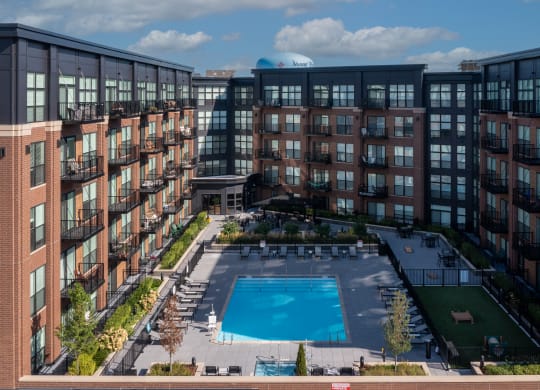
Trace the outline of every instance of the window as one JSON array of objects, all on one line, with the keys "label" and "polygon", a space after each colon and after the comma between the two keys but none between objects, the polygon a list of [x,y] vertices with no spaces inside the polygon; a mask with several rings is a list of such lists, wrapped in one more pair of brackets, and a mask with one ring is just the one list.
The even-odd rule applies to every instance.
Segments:
[{"label": "window", "polygon": [[218,154],[226,154],[226,143],[227,137],[224,135],[215,136],[217,135],[198,136],[198,145],[199,155],[202,156],[206,155],[210,156]]},{"label": "window", "polygon": [[411,116],[404,117],[400,116],[396,116],[394,119],[394,137],[411,137],[414,135],[413,126],[413,117]]},{"label": "window", "polygon": [[432,224],[449,227],[451,224],[451,206],[433,205],[431,207],[431,218]]},{"label": "window", "polygon": [[519,144],[529,144],[530,142],[530,130],[529,126],[522,125],[518,125],[518,138],[517,140]]},{"label": "window", "polygon": [[340,215],[349,215],[353,214],[354,210],[354,203],[352,199],[342,198],[338,198],[336,199],[336,203],[337,213]]},{"label": "window", "polygon": [[279,86],[271,86],[267,85],[265,86],[264,87],[264,104],[268,106],[278,106],[280,105],[279,92]]},{"label": "window", "polygon": [[486,94],[487,100],[492,101],[497,101],[499,98],[499,87],[498,82],[494,81],[490,81],[486,83]]},{"label": "window", "polygon": [[[234,135],[235,141],[235,154],[245,156],[252,156],[252,152],[253,138],[252,136],[238,135]],[[221,147],[221,143],[219,146]]]},{"label": "window", "polygon": [[480,83],[475,83],[473,86],[473,100],[475,104],[475,108],[479,106],[479,103],[482,99],[482,84]]},{"label": "window", "polygon": [[456,177],[457,186],[456,184],[457,199],[460,200],[465,200],[466,198],[466,179],[467,178],[458,176],[459,177]]},{"label": "window", "polygon": [[45,142],[37,142],[30,144],[30,165],[31,187],[34,187],[41,184],[45,182]]},{"label": "window", "polygon": [[451,199],[451,176],[443,175],[431,175],[430,179],[431,195],[432,199]]},{"label": "window", "polygon": [[367,85],[367,91],[368,99],[367,106],[370,108],[384,108],[386,104],[385,100],[386,98],[386,89],[384,85],[372,84]]},{"label": "window", "polygon": [[431,152],[431,168],[443,168],[447,169],[451,168],[451,145],[445,145],[433,144],[430,146]]},{"label": "window", "polygon": [[332,94],[333,106],[338,107],[354,107],[354,85],[334,85],[332,88]]},{"label": "window", "polygon": [[45,265],[39,267],[30,273],[30,313],[33,317],[39,310],[45,306],[45,289],[46,285],[45,276]]},{"label": "window", "polygon": [[88,218],[93,215],[97,212],[97,184],[98,183],[94,182],[87,185],[83,186],[82,190],[83,194],[83,200],[82,207],[85,218]]},{"label": "window", "polygon": [[282,86],[282,105],[287,106],[301,106],[301,85],[294,85],[288,86],[284,85],[286,86]]},{"label": "window", "polygon": [[79,77],[79,102],[84,103],[97,103],[97,79],[92,77]]},{"label": "window", "polygon": [[413,180],[413,176],[406,176],[396,175],[394,178],[394,195],[399,196],[405,196],[412,197],[414,191]]},{"label": "window", "polygon": [[252,111],[235,111],[235,129],[238,130],[248,131],[251,132],[252,128]]},{"label": "window", "polygon": [[83,272],[89,271],[97,262],[97,235],[95,235],[83,242]]},{"label": "window", "polygon": [[252,161],[250,160],[235,160],[235,174],[238,175],[248,175],[252,173],[253,171]]},{"label": "window", "polygon": [[201,161],[198,166],[198,176],[214,176],[225,175],[227,171],[227,160],[209,160],[205,161]]},{"label": "window", "polygon": [[45,358],[45,326],[39,329],[32,335],[31,342],[31,366],[32,374],[36,374],[43,367]]},{"label": "window", "polygon": [[175,98],[175,85],[170,83],[162,83],[161,86],[161,99],[164,100],[174,100]]},{"label": "window", "polygon": [[353,191],[354,177],[354,173],[351,171],[337,171],[336,173],[337,185],[337,190]]},{"label": "window", "polygon": [[286,184],[293,185],[299,185],[300,183],[300,168],[298,167],[286,167],[286,173],[285,180]]},{"label": "window", "polygon": [[447,108],[451,107],[451,84],[430,84],[430,103],[431,107],[440,107]]},{"label": "window", "polygon": [[199,129],[204,130],[226,130],[227,126],[227,115],[226,111],[198,111],[198,123]]},{"label": "window", "polygon": [[285,129],[286,132],[292,132],[296,133],[300,131],[300,114],[286,114],[285,117],[286,126]]},{"label": "window", "polygon": [[532,101],[533,99],[533,80],[531,79],[520,79],[522,80],[518,80],[518,100],[521,101]]},{"label": "window", "polygon": [[457,115],[456,118],[456,123],[457,137],[465,137],[466,133],[466,116],[464,115]]},{"label": "window", "polygon": [[336,134],[341,135],[352,135],[353,116],[351,115],[336,115]]},{"label": "window", "polygon": [[457,228],[461,230],[465,230],[466,226],[466,209],[462,207],[458,207],[457,210],[456,220]]},{"label": "window", "polygon": [[234,104],[237,105],[251,105],[253,101],[253,87],[251,86],[236,86],[234,89]]},{"label": "window", "polygon": [[456,150],[456,155],[457,169],[466,169],[466,146],[462,145],[457,145]]},{"label": "window", "polygon": [[313,105],[317,107],[327,107],[329,104],[329,89],[328,85],[314,85],[313,88]]},{"label": "window", "polygon": [[30,219],[31,251],[33,251],[45,244],[45,204],[41,204],[31,208],[30,215]]},{"label": "window", "polygon": [[311,177],[311,181],[317,184],[321,184],[328,183],[329,181],[329,174],[328,170],[313,169],[312,172]]},{"label": "window", "polygon": [[414,215],[414,207],[410,205],[408,205],[394,204],[394,220],[395,220],[402,223],[411,224],[413,223]]},{"label": "window", "polygon": [[414,107],[414,84],[389,84],[389,100],[390,107]]},{"label": "window", "polygon": [[27,122],[32,122],[43,121],[45,117],[46,90],[45,77],[44,73],[27,72],[27,85],[26,96]]},{"label": "window", "polygon": [[449,136],[451,128],[451,115],[431,114],[430,117],[430,134],[432,138],[438,138],[442,136]]},{"label": "window", "polygon": [[286,140],[286,158],[299,159],[301,158],[301,143],[300,141],[290,140]]},{"label": "window", "polygon": [[368,215],[372,217],[377,221],[379,221],[385,218],[385,204],[383,203],[368,202],[367,206],[368,210]]},{"label": "window", "polygon": [[226,87],[212,86],[199,86],[198,89],[198,93],[197,98],[199,104],[204,105],[208,103],[211,103],[217,100],[226,100],[227,98]]},{"label": "window", "polygon": [[129,80],[124,81],[120,80],[118,83],[118,97],[119,101],[131,101],[132,99],[132,82]]},{"label": "window", "polygon": [[397,166],[409,167],[413,167],[413,160],[414,154],[412,146],[394,146],[394,165]]},{"label": "window", "polygon": [[457,84],[456,89],[456,107],[461,108],[465,107],[466,101],[466,85],[464,84]]},{"label": "window", "polygon": [[383,116],[368,116],[367,130],[369,135],[376,136],[386,135],[385,128],[385,117]]},{"label": "window", "polygon": [[354,145],[352,144],[337,143],[336,146],[336,150],[337,154],[336,158],[337,162],[344,162],[351,163],[353,162],[354,154]]},{"label": "window", "polygon": [[269,185],[276,185],[280,184],[279,179],[279,167],[277,166],[266,166],[264,169],[264,176],[263,178],[264,184]]},{"label": "window", "polygon": [[279,115],[277,114],[265,114],[264,119],[263,128],[262,132],[271,133],[276,133],[280,132]]}]

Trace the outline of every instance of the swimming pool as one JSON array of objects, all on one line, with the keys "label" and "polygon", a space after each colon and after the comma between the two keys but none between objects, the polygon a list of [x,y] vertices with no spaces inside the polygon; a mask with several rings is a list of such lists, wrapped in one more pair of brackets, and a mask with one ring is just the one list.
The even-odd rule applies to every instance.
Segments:
[{"label": "swimming pool", "polygon": [[254,376],[295,376],[296,362],[290,361],[278,361],[272,360],[268,361],[264,360],[259,360],[256,362]]},{"label": "swimming pool", "polygon": [[260,277],[238,277],[236,281],[225,314],[217,341],[295,341],[346,341],[346,335],[336,278],[330,277],[312,278],[296,277],[282,278]]}]

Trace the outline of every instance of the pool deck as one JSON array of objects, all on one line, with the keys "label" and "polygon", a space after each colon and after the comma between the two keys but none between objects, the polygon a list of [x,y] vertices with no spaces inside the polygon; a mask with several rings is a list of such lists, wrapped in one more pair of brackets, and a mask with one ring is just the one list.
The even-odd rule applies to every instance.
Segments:
[{"label": "pool deck", "polygon": [[[323,255],[320,260],[299,258],[290,250],[286,258],[272,258],[262,261],[258,253],[251,253],[247,259],[242,259],[239,252],[205,253],[191,274],[192,279],[209,279],[211,283],[203,300],[189,325],[182,344],[173,357],[174,361],[191,362],[193,356],[199,364],[226,367],[233,365],[242,366],[243,375],[253,375],[257,358],[288,360],[295,361],[299,344],[292,342],[238,342],[227,340],[223,343],[212,341],[212,333],[207,330],[208,316],[213,307],[218,317],[218,323],[222,320],[226,303],[235,277],[239,275],[267,276],[320,275],[331,275],[339,278],[346,325],[349,331],[349,340],[333,340],[307,344],[307,366],[317,366],[331,368],[350,367],[363,356],[366,363],[382,362],[381,349],[384,345],[382,324],[386,311],[376,286],[380,284],[391,285],[397,283],[398,278],[388,259],[377,254],[362,253],[354,260],[340,258],[332,260],[330,255]],[[168,354],[159,343],[159,332],[152,331],[153,343],[146,346],[133,367],[140,373],[147,371],[153,362],[168,362]],[[400,360],[415,362],[425,362],[425,345],[413,345],[412,351],[400,356]],[[460,375],[456,372],[443,370],[439,356],[432,351],[432,358],[427,361],[432,375]],[[224,219],[219,216],[213,216],[211,224],[203,234],[202,239],[210,239],[218,232]],[[387,352],[387,360],[393,359]],[[396,245],[407,245],[400,242]]]}]

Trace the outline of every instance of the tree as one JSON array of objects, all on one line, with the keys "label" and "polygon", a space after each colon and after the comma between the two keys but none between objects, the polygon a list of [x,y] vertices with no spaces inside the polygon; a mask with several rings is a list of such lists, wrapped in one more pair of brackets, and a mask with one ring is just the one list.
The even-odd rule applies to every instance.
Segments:
[{"label": "tree", "polygon": [[66,316],[65,320],[57,329],[56,334],[70,355],[74,357],[75,361],[75,374],[80,375],[79,357],[82,353],[93,357],[98,348],[97,338],[94,332],[97,322],[93,315],[92,303],[90,297],[85,291],[81,285],[77,282],[68,291],[71,306]]},{"label": "tree", "polygon": [[329,237],[331,229],[329,224],[319,224],[321,225],[316,225],[314,228],[315,232],[322,238]]},{"label": "tree", "polygon": [[299,231],[299,225],[293,222],[288,222],[284,224],[283,228],[287,236],[295,236]]},{"label": "tree", "polygon": [[304,346],[301,342],[299,345],[296,362],[296,375],[299,376],[307,376],[307,371],[306,358]]},{"label": "tree", "polygon": [[225,223],[224,224],[222,228],[222,232],[225,236],[230,237],[234,235],[240,231],[240,229],[239,224],[235,221],[229,221]]},{"label": "tree", "polygon": [[169,354],[169,373],[171,376],[172,370],[172,359],[174,354],[177,350],[183,340],[183,335],[182,330],[179,325],[180,312],[176,295],[172,295],[167,299],[163,313],[163,317],[159,324],[161,345]]},{"label": "tree", "polygon": [[388,318],[384,325],[384,335],[387,348],[394,356],[394,362],[396,372],[397,370],[397,361],[400,354],[410,351],[412,347],[411,346],[409,330],[409,323],[410,317],[407,312],[408,308],[408,304],[407,299],[404,293],[397,290],[392,301],[391,308]]},{"label": "tree", "polygon": [[254,231],[256,234],[260,234],[264,236],[268,235],[272,228],[270,224],[267,222],[262,222],[258,224]]}]

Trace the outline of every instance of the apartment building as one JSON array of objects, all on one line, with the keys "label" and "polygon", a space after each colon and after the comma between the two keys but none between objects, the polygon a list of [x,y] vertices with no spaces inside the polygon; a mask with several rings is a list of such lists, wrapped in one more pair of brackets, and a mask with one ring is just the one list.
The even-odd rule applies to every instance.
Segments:
[{"label": "apartment building", "polygon": [[0,310],[1,343],[4,349],[0,361],[6,375],[0,382],[2,387],[11,387],[20,376],[38,372],[42,366],[57,359],[62,348],[54,333],[69,307],[68,288],[77,280],[90,295],[97,311],[104,309],[126,279],[159,254],[159,249],[166,246],[170,223],[179,223],[191,213],[191,181],[196,169],[194,111],[191,89],[192,68],[91,43],[17,24],[2,24],[0,28],[0,79],[2,84],[0,111],[0,173],[3,185],[0,191],[1,272],[2,280],[0,290],[5,303]]},{"label": "apartment building", "polygon": [[522,277],[529,283],[536,287],[540,286],[540,268],[537,263],[540,259],[540,49],[535,49],[486,59],[479,62],[482,67],[482,97],[480,111],[480,181],[481,185],[479,208],[481,215],[481,223],[480,234],[482,245],[490,250],[496,259],[506,264],[510,271]]}]

